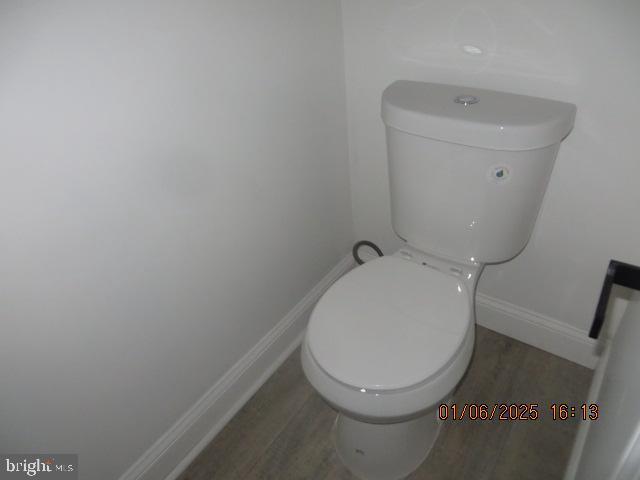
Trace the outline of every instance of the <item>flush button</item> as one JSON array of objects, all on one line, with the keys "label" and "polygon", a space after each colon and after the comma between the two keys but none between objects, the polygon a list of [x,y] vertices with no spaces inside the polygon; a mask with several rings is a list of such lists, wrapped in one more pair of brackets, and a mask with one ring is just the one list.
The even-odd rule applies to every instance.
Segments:
[{"label": "flush button", "polygon": [[454,100],[455,103],[457,103],[461,104],[465,106],[468,106],[479,102],[479,100],[477,97],[470,95],[458,95]]}]

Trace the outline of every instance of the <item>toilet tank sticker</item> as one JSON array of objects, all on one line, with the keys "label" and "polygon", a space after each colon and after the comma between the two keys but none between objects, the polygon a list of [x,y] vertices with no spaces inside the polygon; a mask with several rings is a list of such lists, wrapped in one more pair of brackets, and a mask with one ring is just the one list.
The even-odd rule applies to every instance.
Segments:
[{"label": "toilet tank sticker", "polygon": [[511,176],[511,172],[510,168],[504,165],[495,165],[490,167],[487,173],[487,179],[493,182],[500,183],[505,182],[509,180]]}]

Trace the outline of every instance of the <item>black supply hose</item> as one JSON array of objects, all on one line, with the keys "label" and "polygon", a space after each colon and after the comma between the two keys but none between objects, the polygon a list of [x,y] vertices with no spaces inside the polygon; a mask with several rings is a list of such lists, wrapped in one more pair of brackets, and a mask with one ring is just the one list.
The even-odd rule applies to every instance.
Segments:
[{"label": "black supply hose", "polygon": [[381,250],[377,245],[370,241],[362,240],[355,243],[352,250],[353,257],[358,264],[361,265],[365,263],[358,254],[359,249],[364,246],[368,247],[374,250],[380,257],[385,256]]}]

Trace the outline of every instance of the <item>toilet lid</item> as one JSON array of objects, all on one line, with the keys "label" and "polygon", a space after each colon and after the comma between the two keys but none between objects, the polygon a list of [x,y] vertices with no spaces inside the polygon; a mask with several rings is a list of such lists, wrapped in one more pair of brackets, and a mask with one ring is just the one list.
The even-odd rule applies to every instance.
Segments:
[{"label": "toilet lid", "polygon": [[308,347],[319,366],[338,381],[360,389],[391,390],[409,387],[422,382],[437,374],[452,361],[462,344],[471,323],[468,295],[464,284],[453,276],[401,258],[386,256],[366,263],[345,275],[332,286],[319,301],[310,318],[307,337]]}]

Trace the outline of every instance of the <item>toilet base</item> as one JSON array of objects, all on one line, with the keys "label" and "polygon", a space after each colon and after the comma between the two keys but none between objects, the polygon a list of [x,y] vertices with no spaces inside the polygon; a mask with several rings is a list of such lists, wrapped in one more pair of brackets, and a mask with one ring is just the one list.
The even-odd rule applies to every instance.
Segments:
[{"label": "toilet base", "polygon": [[375,424],[358,421],[341,413],[337,417],[334,431],[336,451],[343,464],[355,475],[364,480],[399,480],[409,475],[424,461],[436,440],[441,424],[437,419],[437,410],[433,410],[424,415],[406,422],[387,424]]}]

